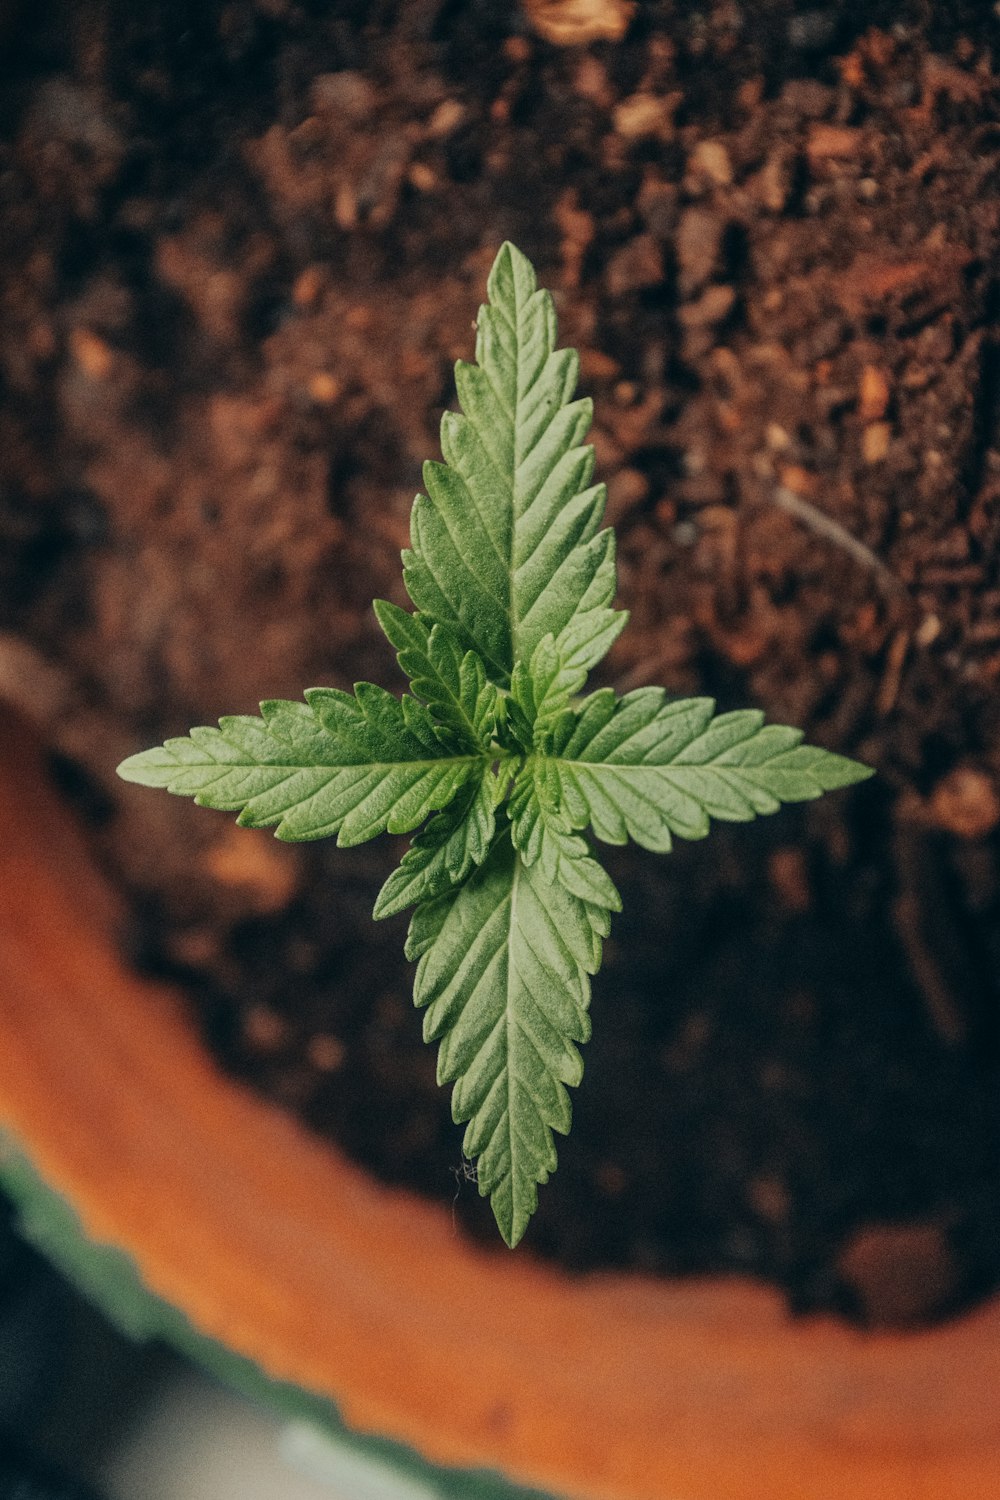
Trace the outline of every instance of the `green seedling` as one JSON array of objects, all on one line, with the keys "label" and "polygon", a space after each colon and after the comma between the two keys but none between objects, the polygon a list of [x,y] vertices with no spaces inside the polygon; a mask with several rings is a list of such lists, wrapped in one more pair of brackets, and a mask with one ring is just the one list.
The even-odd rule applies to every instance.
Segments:
[{"label": "green seedling", "polygon": [[411,515],[411,548],[403,554],[404,583],[415,612],[379,600],[375,614],[411,684],[401,698],[365,682],[349,693],[324,687],[307,690],[304,702],[264,701],[259,717],[233,716],[128,758],[118,769],[124,779],[190,796],[203,806],[238,812],[244,826],[274,825],[279,839],[298,841],[335,835],[343,847],[383,834],[419,833],[376,899],[376,919],[414,907],[405,952],[417,964],[413,999],[425,1011],[424,1038],[439,1043],[438,1081],[453,1084],[452,1110],[507,1245],[520,1241],[556,1159],[552,1132],[570,1130],[569,1085],[580,1084],[590,990],[620,897],[587,838],[667,853],[673,838],[700,839],[713,818],[741,822],[869,777],[868,767],[802,742],[800,730],[766,724],[754,709],[717,714],[711,698],[672,700],[658,687],[580,694],[589,670],[602,659],[628,619],[617,608],[614,536],[601,526],[605,486],[592,483],[591,401],[573,398],[579,370],[575,350],[557,350],[554,306],[524,255],[507,243],[496,257],[478,320],[476,363],[455,366],[461,413],[447,412],[440,427],[444,462],[429,462]]}]

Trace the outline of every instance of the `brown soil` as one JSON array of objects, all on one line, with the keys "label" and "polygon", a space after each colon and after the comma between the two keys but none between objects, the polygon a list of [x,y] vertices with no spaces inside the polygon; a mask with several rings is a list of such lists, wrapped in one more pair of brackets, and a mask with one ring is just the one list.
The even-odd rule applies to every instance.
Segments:
[{"label": "brown soil", "polygon": [[998,21],[990,5],[831,4],[641,3],[623,40],[557,47],[529,19],[489,0],[362,5],[271,0],[195,7],[82,0],[22,9],[2,86],[0,416],[0,690],[41,721],[63,782],[89,814],[104,862],[133,898],[136,959],[186,980],[204,1033],[222,1060],[383,1174],[442,1196],[472,1233],[491,1234],[411,1006],[400,921],[372,929],[369,907],[399,848],[288,848],[179,801],[119,785],[112,766],[130,750],[316,682],[399,681],[368,606],[373,594],[399,599],[408,514],[498,242],[514,238],[556,290],[564,340],[579,345],[632,623],[606,666],[605,680],[715,693],[723,707],[750,703],[878,766],[876,783],[657,859],[614,851],[609,862],[626,900],[596,990],[586,1078],[529,1243],[572,1267],[624,1264],[658,1272],[744,1269],[782,1283],[795,1307],[834,1307],[872,1322],[908,1322],[948,1311],[1000,1284],[1000,364],[996,270],[1000,250]]}]

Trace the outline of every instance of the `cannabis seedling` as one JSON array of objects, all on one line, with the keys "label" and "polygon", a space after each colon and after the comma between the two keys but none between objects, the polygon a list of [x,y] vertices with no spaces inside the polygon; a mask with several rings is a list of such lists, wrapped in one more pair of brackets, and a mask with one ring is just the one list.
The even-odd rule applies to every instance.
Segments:
[{"label": "cannabis seedling", "polygon": [[400,698],[365,682],[351,694],[330,688],[310,689],[302,702],[264,701],[260,718],[235,715],[127,759],[118,769],[124,779],[194,797],[200,805],[236,811],[243,826],[276,825],[281,840],[307,840],[335,834],[342,847],[424,826],[376,899],[375,918],[414,907],[405,952],[417,961],[414,1002],[425,1009],[424,1035],[439,1045],[438,1081],[453,1083],[453,1118],[468,1125],[463,1142],[508,1245],[519,1242],[556,1160],[552,1131],[568,1132],[572,1113],[566,1086],[580,1083],[590,989],[620,896],[583,835],[666,853],[673,837],[702,838],[712,817],[738,822],[867,778],[868,768],[801,742],[800,730],[764,724],[757,710],[715,714],[711,698],[669,701],[661,688],[644,687],[619,698],[607,687],[578,699],[588,671],[604,656],[627,620],[613,605],[616,585],[614,535],[601,527],[604,485],[592,485],[593,449],[584,445],[593,403],[572,398],[579,370],[575,350],[555,350],[555,308],[524,255],[507,243],[496,257],[478,322],[476,363],[455,366],[461,413],[447,412],[440,427],[444,463],[428,462],[411,518],[412,548],[403,554],[404,580],[415,614],[380,600],[375,613],[412,688]]}]

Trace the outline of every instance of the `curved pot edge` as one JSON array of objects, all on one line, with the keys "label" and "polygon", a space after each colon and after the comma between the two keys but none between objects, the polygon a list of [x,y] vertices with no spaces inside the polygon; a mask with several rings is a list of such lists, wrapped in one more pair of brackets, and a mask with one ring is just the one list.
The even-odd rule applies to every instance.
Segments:
[{"label": "curved pot edge", "polygon": [[90,1302],[121,1332],[135,1342],[162,1340],[228,1386],[291,1420],[303,1421],[374,1464],[415,1485],[415,1500],[433,1496],[438,1500],[558,1500],[551,1493],[519,1486],[497,1474],[481,1470],[447,1469],[432,1463],[411,1447],[382,1436],[355,1431],[345,1423],[335,1404],[327,1398],[270,1377],[259,1365],[199,1331],[186,1316],[147,1287],[136,1264],[122,1248],[89,1239],[73,1206],[42,1179],[20,1144],[0,1134],[0,1184],[15,1205],[19,1232]]}]

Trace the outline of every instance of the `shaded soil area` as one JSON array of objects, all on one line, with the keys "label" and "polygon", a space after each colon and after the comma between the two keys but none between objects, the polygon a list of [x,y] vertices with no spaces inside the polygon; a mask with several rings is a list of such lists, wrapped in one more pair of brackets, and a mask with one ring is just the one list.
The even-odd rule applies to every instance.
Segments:
[{"label": "shaded soil area", "polygon": [[717,0],[594,6],[615,39],[552,42],[555,0],[516,9],[490,2],[169,4],[84,0],[3,11],[0,170],[0,693],[40,721],[62,783],[87,813],[102,860],[133,903],[127,941],[143,966],[184,979],[196,1018],[223,1065],[297,1112],[383,1176],[442,1197],[468,1232],[493,1237],[412,1008],[401,921],[372,929],[370,904],[400,848],[291,848],[173,799],[117,784],[112,767],[135,748],[316,683],[400,682],[368,605],[373,595],[402,600],[399,558],[423,458],[430,457],[497,244],[512,237],[556,294],[563,340],[579,347],[631,624],[603,668],[603,681],[712,693],[724,709],[750,703],[879,768],[865,788],[656,857],[614,850],[608,861],[626,899],[595,992],[584,1085],[528,1242],[574,1269],[617,1264],[665,1274],[738,1269],[773,1279],[797,1308],[830,1307],[870,1322],[904,1323],[944,1314],[1000,1284],[1000,357],[996,268],[1000,249],[1000,23],[991,6]]}]

